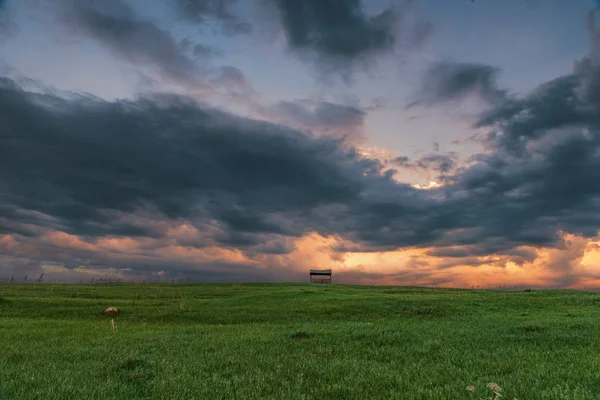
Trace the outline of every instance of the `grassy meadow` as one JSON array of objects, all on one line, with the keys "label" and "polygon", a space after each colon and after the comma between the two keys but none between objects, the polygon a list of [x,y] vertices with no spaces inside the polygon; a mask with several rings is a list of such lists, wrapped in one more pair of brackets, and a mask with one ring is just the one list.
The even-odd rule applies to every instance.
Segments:
[{"label": "grassy meadow", "polygon": [[[511,399],[600,399],[600,293],[565,291],[503,291],[295,284],[118,284],[102,285],[0,284],[0,399],[29,399],[364,399],[488,399],[492,398]],[[108,306],[120,307],[121,314],[113,318],[102,314]],[[497,394],[487,385],[495,382]],[[115,332],[110,328],[114,318]]]}]

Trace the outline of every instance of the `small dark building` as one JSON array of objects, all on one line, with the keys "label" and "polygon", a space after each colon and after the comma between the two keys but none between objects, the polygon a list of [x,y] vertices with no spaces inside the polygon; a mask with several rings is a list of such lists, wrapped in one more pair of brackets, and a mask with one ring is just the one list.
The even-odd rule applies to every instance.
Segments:
[{"label": "small dark building", "polygon": [[313,270],[311,269],[309,273],[310,279],[310,283],[312,283],[331,284],[332,280],[332,271],[331,269],[325,270]]}]

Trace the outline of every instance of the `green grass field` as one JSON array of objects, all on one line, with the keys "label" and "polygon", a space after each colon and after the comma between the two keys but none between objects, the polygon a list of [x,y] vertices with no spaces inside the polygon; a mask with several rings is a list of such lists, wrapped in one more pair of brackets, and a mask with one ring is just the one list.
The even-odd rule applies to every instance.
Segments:
[{"label": "green grass field", "polygon": [[[463,399],[489,399],[495,396],[487,386],[491,381],[501,387],[502,399],[600,399],[600,293],[565,291],[495,291],[296,284],[195,284],[27,285],[0,285],[0,398],[5,399]],[[110,319],[102,313],[110,305],[123,310],[115,319],[116,333],[111,330]]]}]

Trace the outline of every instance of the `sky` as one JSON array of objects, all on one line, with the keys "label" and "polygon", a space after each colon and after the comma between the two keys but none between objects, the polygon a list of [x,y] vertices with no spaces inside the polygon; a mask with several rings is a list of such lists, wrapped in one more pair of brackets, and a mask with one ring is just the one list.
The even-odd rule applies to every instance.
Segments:
[{"label": "sky", "polygon": [[600,184],[596,178],[600,165],[600,20],[599,1],[489,0],[149,0],[0,0],[0,281],[26,281],[44,275],[44,281],[83,282],[102,279],[222,282],[307,281],[309,269],[332,269],[335,283],[458,287],[599,289],[600,285]]}]

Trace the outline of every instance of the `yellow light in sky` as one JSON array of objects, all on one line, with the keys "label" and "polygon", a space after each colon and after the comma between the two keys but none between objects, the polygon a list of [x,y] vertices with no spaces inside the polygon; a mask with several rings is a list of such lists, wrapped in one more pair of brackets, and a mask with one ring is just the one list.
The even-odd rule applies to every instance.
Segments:
[{"label": "yellow light in sky", "polygon": [[414,188],[422,190],[427,190],[443,186],[435,181],[430,181],[427,185],[415,184],[412,185]]}]

